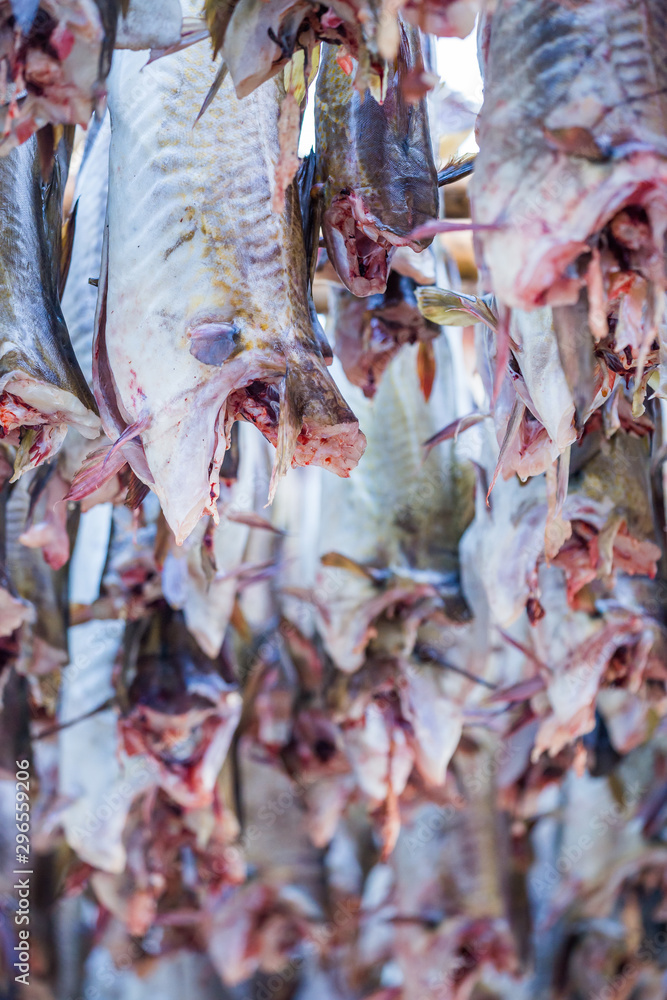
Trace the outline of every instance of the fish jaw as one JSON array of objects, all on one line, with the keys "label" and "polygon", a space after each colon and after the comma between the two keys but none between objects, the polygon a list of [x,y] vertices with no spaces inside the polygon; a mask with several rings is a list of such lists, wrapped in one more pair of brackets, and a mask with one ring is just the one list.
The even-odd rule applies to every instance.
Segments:
[{"label": "fish jaw", "polygon": [[[364,48],[362,21],[358,10],[343,0],[333,0],[329,6],[318,5],[306,0],[237,0],[225,31],[221,50],[234,84],[237,97],[243,98],[281,70],[296,50],[306,51],[306,61],[310,62],[312,49],[321,40],[342,46],[351,57],[358,59],[360,48]],[[379,74],[384,64],[376,52],[366,49],[370,65]]]},{"label": "fish jaw", "polygon": [[[227,361],[220,367],[218,376],[152,414],[140,437],[145,464],[136,461],[136,453],[126,448],[126,457],[138,477],[155,491],[178,546],[189,536],[202,516],[211,515],[217,523],[220,468],[230,439],[232,423],[237,419],[249,420],[280,451],[281,422],[291,421],[295,440],[293,452],[286,456],[287,466],[319,465],[345,478],[358,463],[365,447],[365,439],[352,412],[342,398],[323,361],[304,357],[286,373],[285,360],[259,351],[244,351],[242,357]],[[281,400],[280,383],[291,380],[299,386],[293,392],[293,406]],[[117,434],[115,425],[108,430]]]},{"label": "fish jaw", "polygon": [[[137,476],[156,493],[167,521],[179,546],[189,536],[202,516],[211,515],[217,523],[220,467],[230,440],[232,421],[228,413],[228,396],[268,376],[275,378],[281,371],[281,359],[267,356],[266,351],[248,350],[241,357],[229,360],[215,369],[212,376],[151,412],[139,437],[141,447],[132,451],[123,445],[126,457]],[[140,422],[141,392],[119,401],[118,411],[127,412],[134,421]],[[118,434],[117,423],[108,430]],[[214,367],[201,364],[202,369]]]},{"label": "fish jaw", "polygon": [[425,248],[423,244],[395,232],[383,225],[365,206],[362,197],[351,192],[336,195],[324,212],[322,230],[327,252],[339,276],[350,292],[359,297],[385,292],[392,255],[397,247],[408,247],[418,253]]}]

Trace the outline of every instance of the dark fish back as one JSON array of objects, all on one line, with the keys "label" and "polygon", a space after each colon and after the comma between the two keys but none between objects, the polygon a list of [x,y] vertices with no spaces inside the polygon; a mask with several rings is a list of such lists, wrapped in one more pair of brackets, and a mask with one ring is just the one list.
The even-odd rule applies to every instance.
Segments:
[{"label": "dark fish back", "polygon": [[91,409],[95,409],[94,401],[74,355],[58,298],[58,289],[63,196],[71,147],[71,129],[56,148],[50,177],[46,183],[42,180],[35,137],[0,159],[0,214],[4,221],[0,239],[0,343],[4,349],[0,363],[0,377],[18,369],[35,378],[72,393]]}]

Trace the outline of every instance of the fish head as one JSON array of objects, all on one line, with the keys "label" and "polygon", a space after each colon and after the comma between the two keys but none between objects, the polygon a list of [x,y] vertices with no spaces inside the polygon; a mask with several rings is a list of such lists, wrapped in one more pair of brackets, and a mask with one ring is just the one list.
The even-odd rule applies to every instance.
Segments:
[{"label": "fish head", "polygon": [[438,192],[425,100],[407,101],[405,85],[409,75],[422,65],[418,32],[400,22],[400,47],[395,61],[387,66],[377,92],[368,87],[360,94],[351,72],[346,75],[332,46],[325,46],[317,85],[316,118],[318,174],[323,202],[322,231],[329,258],[346,287],[359,298],[384,292],[392,257],[397,247],[407,246],[419,253],[431,240],[415,240],[411,235],[419,225],[437,216]]},{"label": "fish head", "polygon": [[360,387],[366,397],[372,398],[376,393],[385,370],[403,344],[430,341],[440,334],[440,327],[420,314],[415,297],[415,281],[392,270],[388,275],[386,292],[360,300],[341,288],[335,289],[333,310],[336,353],[350,382]]}]

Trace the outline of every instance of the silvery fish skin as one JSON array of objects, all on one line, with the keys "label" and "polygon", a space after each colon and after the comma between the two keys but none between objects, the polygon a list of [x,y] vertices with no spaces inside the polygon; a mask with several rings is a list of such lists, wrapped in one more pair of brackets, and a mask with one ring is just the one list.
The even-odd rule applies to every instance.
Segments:
[{"label": "silvery fish skin", "polygon": [[586,278],[570,265],[590,251],[591,238],[600,232],[621,209],[630,207],[647,218],[651,248],[661,261],[667,202],[667,11],[661,0],[590,0],[581,4],[552,1],[498,0],[486,32],[485,98],[478,134],[480,150],[470,188],[473,221],[499,228],[477,232],[478,245],[494,293],[509,305],[529,309],[540,304],[566,305],[575,303]]},{"label": "silvery fish skin", "polygon": [[91,126],[82,162],[77,177],[74,199],[77,209],[75,232],[67,280],[62,298],[62,308],[75,354],[88,383],[92,384],[92,349],[97,293],[96,287],[90,284],[89,279],[98,280],[100,273],[108,188],[109,152],[111,129],[109,116],[107,113],[99,124]]},{"label": "silvery fish skin", "polygon": [[58,450],[70,425],[87,437],[94,438],[100,429],[94,401],[74,356],[58,300],[58,278],[62,195],[67,169],[62,139],[47,185],[41,180],[37,141],[33,138],[0,160],[0,213],[3,223],[0,239],[0,419],[3,432],[19,445],[15,466],[15,476],[36,466]]},{"label": "silvery fish skin", "polygon": [[391,257],[396,246],[409,246],[418,252],[431,241],[414,241],[409,235],[418,225],[437,216],[438,191],[425,98],[414,104],[407,103],[402,88],[408,72],[423,64],[418,30],[399,21],[400,41],[397,59],[388,68],[386,97],[381,105],[367,89],[362,95],[355,89],[353,76],[345,73],[337,61],[338,49],[324,44],[316,89],[315,118],[318,180],[322,185],[322,230],[328,256],[346,287],[359,297],[385,291]]},{"label": "silvery fish skin", "polygon": [[283,215],[271,212],[272,189],[279,148],[277,125],[282,85],[273,80],[239,103],[228,78],[206,115],[193,131],[193,118],[217,71],[204,47],[196,46],[145,67],[145,56],[126,52],[115,60],[109,89],[112,126],[107,234],[99,297],[94,372],[95,388],[106,433],[113,439],[132,428],[117,449],[118,462],[127,459],[141,480],[154,489],[179,545],[205,512],[216,516],[219,470],[235,418],[253,421],[277,448],[275,474],[282,475],[293,464],[321,464],[346,477],[363,452],[364,438],[327,370],[309,304],[307,263],[296,187],[289,188]]},{"label": "silvery fish skin", "polygon": [[7,505],[11,488],[8,483],[11,472],[11,466],[2,453],[0,459],[1,473],[4,482],[0,488],[0,640],[9,636],[25,622],[31,620],[34,614],[31,605],[17,596],[8,570],[6,536]]},{"label": "silvery fish skin", "polygon": [[392,269],[389,275],[386,291],[361,299],[342,288],[332,288],[334,339],[334,351],[351,383],[362,388],[365,397],[374,397],[385,369],[404,344],[430,341],[440,334],[440,327],[424,318],[418,310],[415,295],[415,282],[410,278],[399,274]]},{"label": "silvery fish skin", "polygon": [[22,544],[21,537],[28,519],[31,500],[30,491],[31,481],[36,474],[31,472],[12,488],[7,504],[5,518],[8,574],[19,597],[33,606],[35,614],[26,620],[21,633],[20,658],[22,672],[41,676],[63,667],[68,661],[67,631],[68,571],[66,566],[54,571],[47,563],[40,549],[29,548]]},{"label": "silvery fish skin", "polygon": [[157,48],[165,48],[179,43],[181,39],[182,23],[182,12],[179,0],[132,0],[126,10],[122,10],[118,21],[114,47],[118,49],[128,48],[134,50],[141,50]]},{"label": "silvery fish skin", "polygon": [[22,142],[47,123],[87,125],[96,103],[104,96],[104,81],[109,69],[121,0],[42,0],[38,3],[15,3],[4,0],[0,4],[0,61],[6,82],[0,96],[0,156]]}]

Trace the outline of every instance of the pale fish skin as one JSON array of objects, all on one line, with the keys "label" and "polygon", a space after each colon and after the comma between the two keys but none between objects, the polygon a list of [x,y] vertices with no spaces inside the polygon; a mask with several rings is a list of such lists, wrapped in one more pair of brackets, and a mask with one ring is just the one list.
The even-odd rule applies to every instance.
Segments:
[{"label": "pale fish skin", "polygon": [[549,434],[550,443],[543,456],[545,465],[550,464],[576,440],[577,434],[574,424],[574,403],[561,364],[557,340],[554,332],[552,311],[548,306],[532,311],[512,310],[511,335],[517,345],[516,357],[528,394],[527,405]]},{"label": "pale fish skin", "polygon": [[[215,514],[219,471],[233,420],[242,415],[256,423],[278,447],[275,470],[282,474],[290,464],[323,464],[345,477],[363,452],[364,437],[325,367],[308,305],[306,264],[297,199],[291,189],[282,216],[270,211],[277,155],[280,84],[272,80],[239,103],[227,79],[201,122],[193,129],[194,118],[217,72],[204,45],[194,47],[145,67],[144,54],[118,53],[110,79],[111,141],[106,266],[100,282],[95,387],[106,431],[113,439],[137,421],[144,454],[134,441],[125,452],[137,475],[154,489],[179,544],[190,534],[202,514]],[[251,395],[244,388],[255,382]]]},{"label": "pale fish skin", "polygon": [[59,303],[57,290],[61,215],[60,201],[67,171],[65,153],[57,151],[49,184],[46,188],[40,176],[36,139],[32,138],[0,159],[0,213],[4,222],[0,239],[0,420],[4,433],[17,439],[21,429],[23,443],[15,463],[15,477],[34,467],[59,450],[69,425],[88,438],[94,438],[100,430],[94,400],[74,356]]},{"label": "pale fish skin", "polygon": [[[247,524],[228,519],[223,512],[220,521],[213,533],[214,577],[208,578],[204,570],[202,552],[203,537],[208,525],[202,520],[182,548],[170,551],[165,558],[162,580],[164,594],[172,607],[182,609],[186,626],[206,655],[212,658],[218,657],[232,613],[240,582],[235,570],[252,559],[248,551],[251,529]],[[240,461],[238,479],[222,491],[221,500],[232,513],[263,513],[270,464],[267,460],[268,445],[251,426],[242,422],[239,429]]]}]

